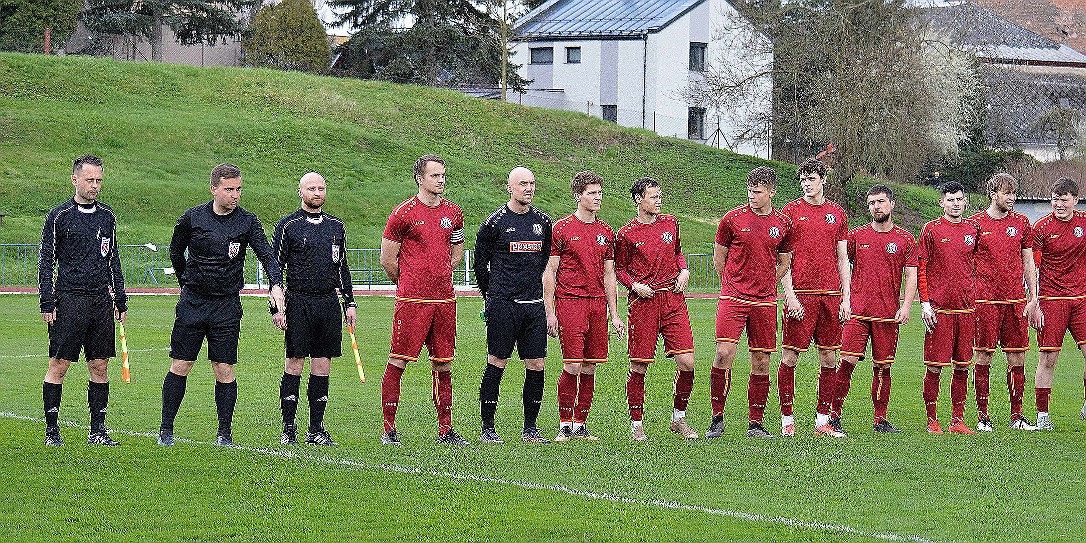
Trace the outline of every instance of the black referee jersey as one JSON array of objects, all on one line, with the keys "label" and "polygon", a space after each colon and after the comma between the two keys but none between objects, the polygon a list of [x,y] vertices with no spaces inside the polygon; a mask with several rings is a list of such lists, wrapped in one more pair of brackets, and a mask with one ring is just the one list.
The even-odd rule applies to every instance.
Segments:
[{"label": "black referee jersey", "polygon": [[235,208],[229,215],[218,215],[213,211],[214,201],[189,209],[179,218],[174,230],[170,245],[170,258],[180,284],[187,290],[207,296],[237,295],[244,286],[244,263],[247,246],[252,248],[263,266],[270,285],[282,285],[282,274],[261,224],[256,215],[240,207]]},{"label": "black referee jersey", "polygon": [[505,204],[493,213],[480,227],[476,240],[473,268],[479,287],[484,296],[500,299],[523,301],[539,301],[543,299],[542,278],[549,257],[552,223],[549,216],[531,205],[523,215],[514,212]]},{"label": "black referee jersey", "polygon": [[275,256],[282,269],[287,288],[290,292],[320,295],[340,291],[346,304],[353,301],[350,272],[346,256],[345,240],[346,236],[344,224],[339,218],[323,212],[313,213],[300,209],[279,220],[274,231],[272,245]]},{"label": "black referee jersey", "polygon": [[56,309],[56,292],[68,292],[85,295],[104,294],[112,288],[116,309],[122,313],[127,310],[123,275],[116,246],[116,218],[110,206],[98,201],[90,204],[79,204],[72,199],[53,209],[46,215],[39,252],[38,272],[41,313],[50,313]]}]

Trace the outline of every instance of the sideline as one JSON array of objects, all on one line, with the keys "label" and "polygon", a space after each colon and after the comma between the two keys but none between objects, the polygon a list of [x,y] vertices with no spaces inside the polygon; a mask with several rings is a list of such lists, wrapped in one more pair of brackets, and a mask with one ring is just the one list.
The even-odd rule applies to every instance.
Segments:
[{"label": "sideline", "polygon": [[[845,534],[887,541],[905,541],[917,543],[936,543],[931,540],[917,536],[896,534],[888,532],[869,533],[849,526],[804,521],[790,518],[737,511],[662,500],[650,500],[576,489],[561,485],[552,485],[492,477],[406,467],[390,464],[369,464],[347,459],[336,459],[288,450],[241,446],[236,446],[238,450],[267,456],[313,463],[368,470],[378,470],[401,474],[509,486],[530,490],[557,492],[585,499],[673,510],[694,512],[761,523]],[[0,418],[4,418],[43,424],[43,419],[7,412],[0,412]],[[134,437],[157,438],[157,434],[136,432],[124,430],[110,430],[114,433]],[[178,438],[177,442],[213,446],[211,442]],[[86,426],[67,421],[59,421],[64,426],[87,430]]]}]

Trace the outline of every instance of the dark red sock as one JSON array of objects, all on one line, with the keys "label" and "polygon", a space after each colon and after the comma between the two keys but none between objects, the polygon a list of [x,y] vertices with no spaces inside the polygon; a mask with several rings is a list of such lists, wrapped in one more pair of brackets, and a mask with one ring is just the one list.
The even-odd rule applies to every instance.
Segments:
[{"label": "dark red sock", "polygon": [[855,368],[855,364],[842,360],[836,371],[834,394],[830,412],[831,417],[840,418],[842,412],[843,404],[850,390],[852,374]]},{"label": "dark red sock", "polygon": [[874,423],[876,424],[887,418],[887,413],[891,387],[891,372],[889,367],[874,366],[871,394],[874,410]]},{"label": "dark red sock", "polygon": [[723,416],[726,403],[731,384],[731,369],[726,370],[712,366],[710,377],[710,386],[712,413],[714,418]]},{"label": "dark red sock", "polygon": [[974,368],[974,381],[975,393],[978,410],[978,418],[982,420],[991,418],[989,416],[990,376],[990,365],[984,364],[977,364]]},{"label": "dark red sock", "polygon": [[395,418],[400,397],[401,381],[404,369],[391,364],[387,364],[383,377],[381,387],[381,393],[383,409],[384,432],[389,432],[395,430]]},{"label": "dark red sock", "polygon": [[795,367],[786,365],[782,362],[779,366],[777,376],[778,377],[777,386],[782,415],[789,416],[793,414],[793,406],[795,391]]},{"label": "dark red sock", "polygon": [[819,372],[818,391],[818,401],[816,411],[817,413],[827,415],[829,414],[834,397],[836,382],[836,368],[825,367],[821,367]]},{"label": "dark red sock", "polygon": [[580,373],[579,378],[577,401],[574,410],[574,415],[573,419],[575,423],[584,423],[587,419],[590,410],[594,392],[594,374],[590,374]]},{"label": "dark red sock", "polygon": [[955,368],[952,375],[951,391],[952,407],[952,424],[964,421],[964,410],[967,397],[967,390],[969,371],[967,366],[963,368]]},{"label": "dark red sock", "polygon": [[445,435],[451,427],[451,414],[452,396],[451,371],[444,371],[438,372],[434,371],[433,376],[434,403],[437,413],[437,418],[439,427],[438,431],[439,435]]},{"label": "dark red sock", "polygon": [[1051,391],[1051,387],[1045,388],[1036,387],[1035,390],[1037,412],[1049,412],[1049,403]]},{"label": "dark red sock", "polygon": [[1025,378],[1024,371],[1024,366],[1010,366],[1008,373],[1008,390],[1010,403],[1011,421],[1022,417],[1022,410]]},{"label": "dark red sock", "polygon": [[749,419],[751,423],[761,424],[763,420],[765,408],[767,403],[770,384],[770,380],[768,375],[759,375],[751,374],[748,381],[748,401]]},{"label": "dark red sock", "polygon": [[563,370],[560,375],[557,386],[557,397],[560,420],[562,422],[572,422],[574,415],[573,415],[577,392],[577,376]]},{"label": "dark red sock", "polygon": [[641,421],[643,418],[643,414],[645,395],[645,375],[641,373],[630,371],[628,375],[626,390],[630,416],[631,421]]},{"label": "dark red sock", "polygon": [[676,374],[674,385],[673,409],[680,411],[686,411],[694,382],[694,370],[686,371],[679,370]]},{"label": "dark red sock", "polygon": [[927,414],[928,422],[937,421],[937,407],[939,392],[940,373],[936,373],[929,370],[925,372],[923,387],[923,397]]}]

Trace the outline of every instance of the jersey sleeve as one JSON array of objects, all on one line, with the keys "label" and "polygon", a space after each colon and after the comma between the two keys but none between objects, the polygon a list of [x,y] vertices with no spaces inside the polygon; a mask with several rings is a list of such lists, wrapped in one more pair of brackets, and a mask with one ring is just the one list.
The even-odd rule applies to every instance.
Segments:
[{"label": "jersey sleeve", "polygon": [[1021,249],[1032,249],[1034,244],[1033,237],[1033,231],[1032,227],[1027,219],[1021,221],[1022,225],[1021,226],[1022,231],[1021,236],[1022,243],[1021,244]]},{"label": "jersey sleeve", "polygon": [[840,221],[838,221],[838,227],[836,232],[835,241],[840,241],[845,240],[848,236],[849,231],[848,226],[848,215],[842,212]]},{"label": "jersey sleeve", "polygon": [[550,256],[561,256],[563,250],[565,245],[563,237],[560,228],[561,223],[556,223],[552,228],[550,251]]},{"label": "jersey sleeve", "polygon": [[715,242],[716,243],[725,247],[729,247],[734,234],[731,222],[726,214],[721,220],[718,226]]},{"label": "jersey sleeve", "polygon": [[779,254],[789,253],[793,252],[794,227],[790,219],[786,216],[782,215],[782,224],[783,228],[781,241],[778,245],[777,252]]},{"label": "jersey sleeve", "polygon": [[629,240],[624,236],[621,229],[615,238],[614,248],[615,271],[617,281],[629,290],[632,289],[633,281],[627,270],[629,264],[632,256]]},{"label": "jersey sleeve", "polygon": [[51,313],[56,307],[54,288],[54,273],[56,264],[55,247],[55,226],[56,216],[55,211],[51,211],[47,216],[44,223],[41,242],[39,248],[38,272],[40,312],[45,313]]},{"label": "jersey sleeve", "polygon": [[485,296],[489,286],[490,274],[490,262],[493,255],[493,246],[496,241],[496,230],[489,219],[481,224],[476,237],[476,241],[473,256],[473,271],[481,293]]},{"label": "jersey sleeve", "polygon": [[113,294],[114,304],[117,311],[123,313],[127,311],[127,297],[122,267],[120,262],[117,238],[117,232],[115,216],[111,210],[112,224],[112,234],[113,242],[110,250],[111,254],[109,258],[109,268]]},{"label": "jersey sleeve", "polygon": [[340,278],[340,294],[343,300],[345,308],[349,304],[354,303],[353,284],[347,254],[347,238],[344,226],[340,223],[340,227],[343,243],[340,248],[341,253],[340,258],[339,272]]},{"label": "jersey sleeve", "polygon": [[856,255],[856,236],[855,232],[849,231],[846,236],[846,249],[847,257],[852,264],[855,265]]},{"label": "jersey sleeve", "polygon": [[608,230],[607,237],[607,243],[606,248],[604,254],[604,260],[615,260],[615,239],[616,237],[614,232],[608,225],[607,230]]},{"label": "jersey sleeve", "polygon": [[465,233],[464,218],[462,210],[456,205],[456,210],[453,221],[454,221],[453,227],[450,236],[450,244],[453,245],[463,244],[465,241]]},{"label": "jersey sleeve", "polygon": [[687,263],[681,247],[680,234],[680,230],[677,221],[676,222],[675,249],[676,266],[679,270],[688,269]]},{"label": "jersey sleeve", "polygon": [[283,277],[281,268],[270,245],[269,244],[264,230],[258,218],[252,214],[250,221],[250,226],[248,238],[248,243],[253,249],[264,268],[271,286],[279,285],[283,286]]},{"label": "jersey sleeve", "polygon": [[180,286],[184,286],[185,279],[184,276],[186,268],[185,252],[191,240],[192,230],[190,213],[191,209],[182,214],[175,225],[170,243],[169,252],[172,267],[173,267]]},{"label": "jersey sleeve", "polygon": [[407,234],[410,224],[408,220],[399,211],[398,207],[389,217],[384,230],[382,237],[387,240],[402,244]]},{"label": "jersey sleeve", "polygon": [[276,259],[280,266],[282,272],[286,275],[287,266],[285,250],[287,246],[285,230],[289,215],[278,222],[273,232],[272,245],[272,249]]},{"label": "jersey sleeve", "polygon": [[906,236],[905,244],[906,246],[903,257],[904,267],[918,267],[919,264],[918,259],[918,244],[911,234]]},{"label": "jersey sleeve", "polygon": [[923,227],[918,244],[917,258],[920,260],[929,260],[934,251],[934,237],[931,231],[930,223]]}]

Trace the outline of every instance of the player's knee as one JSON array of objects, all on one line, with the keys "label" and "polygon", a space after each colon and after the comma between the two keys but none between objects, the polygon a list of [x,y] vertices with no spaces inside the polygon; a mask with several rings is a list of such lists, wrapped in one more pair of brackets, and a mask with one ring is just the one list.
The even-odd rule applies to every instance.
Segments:
[{"label": "player's knee", "polygon": [[193,367],[195,362],[193,361],[188,361],[178,360],[174,359],[171,364],[171,372],[179,376],[187,376]]},{"label": "player's knee", "polygon": [[538,358],[536,359],[529,359],[525,360],[525,365],[526,369],[534,371],[543,371],[545,368],[545,358]]},{"label": "player's knee", "polygon": [[766,352],[751,352],[751,358],[752,374],[764,375],[769,373],[770,359],[770,354]]},{"label": "player's knee", "polygon": [[563,368],[566,373],[573,375],[577,375],[581,372],[582,364],[578,362],[579,363],[565,363]]},{"label": "player's knee", "polygon": [[331,360],[328,358],[312,358],[310,361],[310,374],[318,376],[327,376],[330,374]]},{"label": "player's knee", "polygon": [[[499,358],[493,355],[488,355],[487,360],[487,364],[500,368],[505,368],[508,362],[508,359]],[[527,360],[526,363],[527,366]]]},{"label": "player's knee", "polygon": [[643,363],[641,362],[631,361],[630,366],[630,371],[636,373],[642,374],[646,374],[647,370],[648,364]]},{"label": "player's knee", "polygon": [[301,375],[302,370],[304,365],[304,359],[298,358],[287,358],[285,361],[285,365],[284,369],[285,373],[292,375]]},{"label": "player's knee", "polygon": [[102,383],[107,381],[108,374],[107,373],[107,359],[95,359],[93,360],[88,360],[88,373],[91,382]]},{"label": "player's knee", "polygon": [[799,352],[788,348],[782,349],[781,362],[782,364],[790,367],[794,367],[797,365],[799,354]]},{"label": "player's knee", "polygon": [[432,371],[440,373],[447,372],[451,371],[451,362],[432,362]]},{"label": "player's knee", "polygon": [[51,358],[49,362],[45,380],[46,382],[55,383],[61,383],[71,363],[71,361],[61,359]]},{"label": "player's knee", "polygon": [[216,381],[222,383],[229,383],[235,380],[234,370],[232,365],[223,363],[211,362],[215,375]]},{"label": "player's knee", "polygon": [[693,371],[695,367],[695,359],[692,353],[688,354],[676,355],[676,364],[679,370],[684,371]]}]

